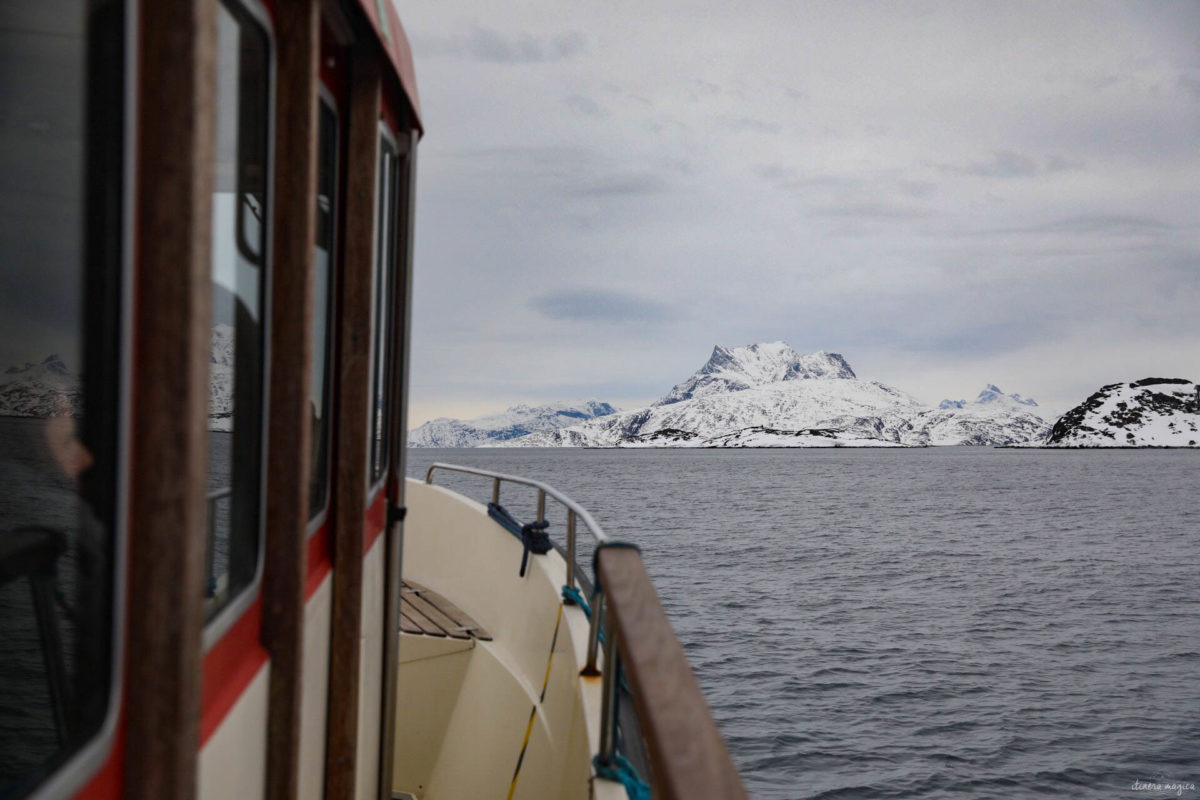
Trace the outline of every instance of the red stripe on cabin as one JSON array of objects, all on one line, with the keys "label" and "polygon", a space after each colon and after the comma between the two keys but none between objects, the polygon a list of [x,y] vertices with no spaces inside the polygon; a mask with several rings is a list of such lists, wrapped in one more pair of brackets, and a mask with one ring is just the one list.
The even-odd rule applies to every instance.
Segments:
[{"label": "red stripe on cabin", "polygon": [[363,546],[363,557],[369,552],[372,546],[382,533],[385,525],[387,494],[382,488],[366,512],[364,525]]},{"label": "red stripe on cabin", "polygon": [[252,604],[216,644],[205,654],[203,668],[200,731],[201,746],[207,743],[270,656],[260,642],[261,615],[261,597],[256,597]]},{"label": "red stripe on cabin", "polygon": [[305,601],[309,601],[332,569],[332,564],[330,544],[330,527],[328,519],[309,538],[307,548],[307,559]]},{"label": "red stripe on cabin", "polygon": [[124,777],[125,731],[123,708],[117,720],[113,743],[104,763],[91,777],[79,792],[74,795],[74,800],[115,800],[121,797]]}]

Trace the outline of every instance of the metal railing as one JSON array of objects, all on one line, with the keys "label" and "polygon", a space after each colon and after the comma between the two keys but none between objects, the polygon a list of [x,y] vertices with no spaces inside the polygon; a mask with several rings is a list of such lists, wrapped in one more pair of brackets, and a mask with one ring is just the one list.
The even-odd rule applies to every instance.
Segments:
[{"label": "metal railing", "polygon": [[[537,522],[545,522],[545,498],[553,498],[568,510],[566,562],[568,587],[575,587],[576,519],[586,524],[597,544],[596,580],[590,594],[590,620],[587,661],[581,675],[603,675],[599,752],[594,763],[606,769],[625,761],[618,753],[618,705],[623,695],[636,709],[637,737],[647,745],[655,796],[668,800],[739,800],[747,795],[686,657],[672,629],[636,548],[611,540],[585,509],[561,492],[543,482],[470,467],[435,462],[427,471],[424,482],[431,485],[437,469],[492,479],[492,502],[498,504],[503,482],[537,489]],[[597,668],[600,649],[604,649],[603,673]],[[673,687],[672,692],[657,691],[665,686]],[[688,747],[681,746],[681,739],[689,739]]]},{"label": "metal railing", "polygon": [[222,593],[222,577],[215,574],[217,514],[217,505],[222,500],[232,496],[232,487],[224,487],[219,489],[209,491],[206,496],[207,515],[206,522],[207,533],[205,598],[210,605],[214,605],[220,601],[219,597]]},{"label": "metal railing", "polygon": [[568,564],[567,586],[573,590],[576,585],[576,538],[577,520],[585,524],[597,544],[611,540],[589,512],[568,496],[551,486],[539,481],[487,470],[438,462],[430,466],[426,473],[425,482],[432,485],[434,472],[440,470],[492,478],[492,503],[499,505],[502,483],[511,483],[537,489],[537,522],[545,522],[546,497],[550,497],[567,509],[567,533],[566,560]]},{"label": "metal railing", "polygon": [[[573,590],[577,586],[576,573],[579,569],[576,559],[577,520],[585,525],[598,545],[612,541],[587,510],[571,498],[548,484],[535,480],[488,470],[437,462],[430,466],[426,472],[425,483],[432,484],[435,471],[440,470],[484,477],[492,480],[492,504],[500,505],[501,484],[510,483],[537,489],[537,522],[544,522],[547,496],[567,508],[566,580],[568,589]],[[583,671],[585,675],[602,675],[597,666],[601,641],[601,628],[604,615],[604,597],[598,587],[593,587],[590,600],[590,624],[586,665]],[[615,716],[610,712],[616,701],[613,678],[617,670],[605,668],[604,673],[602,710],[601,757],[610,761],[615,748],[615,731],[607,729],[615,726]],[[615,637],[610,637],[606,643],[605,665],[616,663],[616,648]]]}]

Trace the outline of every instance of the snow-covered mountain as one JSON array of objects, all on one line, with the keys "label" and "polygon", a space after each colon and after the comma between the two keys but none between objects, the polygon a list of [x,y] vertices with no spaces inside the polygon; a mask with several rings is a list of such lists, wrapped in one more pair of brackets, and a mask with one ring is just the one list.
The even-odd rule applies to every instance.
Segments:
[{"label": "snow-covered mountain", "polygon": [[730,348],[717,345],[707,363],[685,381],[677,385],[654,405],[667,405],[711,394],[724,394],[782,381],[816,378],[855,379],[856,375],[841,355],[822,351],[807,355],[801,355],[783,341]]},{"label": "snow-covered mountain", "polygon": [[1106,385],[1061,417],[1055,424],[1046,440],[1046,445],[1053,447],[1141,447],[1162,446],[1195,447],[1200,445],[1200,387],[1193,381],[1177,378],[1148,378],[1138,381]]},{"label": "snow-covered mountain", "polygon": [[843,357],[823,351],[803,356],[781,341],[736,348],[717,347],[705,366],[653,405],[572,426],[536,433],[504,442],[506,446],[673,447],[774,446],[863,446],[986,445],[1019,443],[1042,439],[1048,426],[1024,401],[1015,400],[989,385],[975,402],[952,408],[933,409],[894,387],[859,379]]},{"label": "snow-covered mountain", "polygon": [[409,433],[408,444],[413,447],[467,447],[490,446],[535,432],[575,425],[585,421],[614,414],[617,410],[607,403],[591,400],[577,403],[561,402],[538,406],[520,405],[514,406],[501,413],[470,420],[439,418],[423,424]]},{"label": "snow-covered mountain", "polygon": [[[73,415],[78,417],[82,412],[82,385],[79,377],[70,372],[58,355],[50,355],[41,362],[9,367],[0,377],[0,416],[45,417]],[[216,431],[232,431],[234,346],[234,328],[226,324],[219,324],[212,327],[209,392],[209,416],[208,429]]]},{"label": "snow-covered mountain", "polygon": [[58,355],[50,355],[40,362],[8,367],[0,376],[0,416],[36,417],[77,416],[82,412],[82,389],[80,379],[69,371]]},{"label": "snow-covered mountain", "polygon": [[939,409],[946,410],[967,408],[973,406],[999,406],[1019,410],[1023,407],[1038,407],[1037,402],[1032,398],[1024,398],[1019,394],[1005,394],[1000,388],[993,384],[988,384],[979,394],[974,401],[944,399],[939,405]]},{"label": "snow-covered mountain", "polygon": [[233,401],[235,350],[235,329],[231,325],[220,323],[213,326],[211,330],[211,346],[209,388],[209,412],[208,427],[210,431],[233,431]]}]

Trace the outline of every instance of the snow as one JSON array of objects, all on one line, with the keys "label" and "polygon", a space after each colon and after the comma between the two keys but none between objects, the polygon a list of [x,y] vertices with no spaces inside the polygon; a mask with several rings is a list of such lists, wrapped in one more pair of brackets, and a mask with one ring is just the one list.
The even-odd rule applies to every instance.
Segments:
[{"label": "snow", "polygon": [[1195,447],[1200,445],[1200,390],[1195,382],[1184,379],[1147,378],[1140,381],[1107,385],[1068,412],[1055,424],[1046,442],[1049,447]]},{"label": "snow", "polygon": [[0,376],[0,416],[33,417],[78,416],[82,411],[82,389],[80,379],[71,373],[57,355],[50,355],[40,362],[8,367]]},{"label": "snow", "polygon": [[1024,398],[1019,394],[1005,394],[1000,388],[993,384],[988,384],[979,394],[975,401],[959,400],[943,400],[939,405],[939,409],[947,410],[952,409],[963,409],[978,405],[997,405],[1016,410],[1026,410],[1021,407],[1038,407],[1037,402],[1031,398]]},{"label": "snow", "polygon": [[859,446],[996,445],[1041,441],[1049,426],[1018,396],[1005,396],[989,384],[977,401],[948,409],[931,409],[906,393],[882,383],[860,380],[842,356],[823,351],[802,356],[781,341],[740,348],[716,347],[707,363],[655,405],[505,441],[501,446],[582,447]]},{"label": "snow", "polygon": [[515,405],[504,412],[465,421],[441,418],[425,423],[409,433],[408,444],[413,447],[464,447],[493,446],[508,440],[535,432],[574,425],[584,421],[613,414],[616,410],[610,404],[594,400],[573,402],[562,401],[539,406]]},{"label": "snow", "polygon": [[744,390],[783,381],[822,378],[854,379],[856,375],[841,355],[822,351],[806,355],[799,354],[785,342],[777,341],[730,348],[717,345],[707,363],[688,379],[677,385],[654,405],[667,405],[703,396]]}]

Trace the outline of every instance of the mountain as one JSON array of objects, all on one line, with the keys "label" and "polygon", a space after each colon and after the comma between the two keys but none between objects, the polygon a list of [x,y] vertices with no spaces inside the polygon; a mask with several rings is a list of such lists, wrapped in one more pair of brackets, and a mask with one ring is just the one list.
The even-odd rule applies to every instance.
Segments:
[{"label": "mountain", "polygon": [[730,348],[717,345],[707,363],[688,379],[677,385],[654,405],[667,405],[711,394],[723,394],[787,380],[818,378],[855,379],[856,375],[842,356],[821,351],[802,356],[783,341]]},{"label": "mountain", "polygon": [[235,350],[235,328],[229,324],[219,323],[211,328],[209,392],[209,407],[208,430],[228,432],[233,430],[233,401]]},{"label": "mountain", "polygon": [[408,444],[413,447],[469,447],[490,446],[539,431],[555,429],[614,414],[617,410],[607,403],[590,400],[579,403],[562,402],[539,406],[517,405],[504,412],[471,420],[460,420],[441,418],[425,423],[409,433]]},{"label": "mountain", "polygon": [[1055,424],[1046,440],[1046,447],[1146,447],[1163,446],[1196,447],[1200,441],[1200,389],[1194,381],[1178,378],[1148,378],[1138,381],[1106,385],[1061,417]]},{"label": "mountain", "polygon": [[781,341],[736,348],[716,347],[707,364],[653,405],[575,425],[537,433],[507,441],[503,446],[667,447],[786,446],[914,446],[963,444],[986,445],[1018,443],[1042,439],[1048,426],[1024,401],[995,399],[985,390],[976,402],[949,409],[932,409],[897,389],[878,382],[861,380],[842,356],[822,351],[802,356]]},{"label": "mountain", "polygon": [[58,355],[51,355],[37,363],[28,362],[22,366],[11,366],[0,375],[0,416],[34,417],[41,418],[60,416],[79,416],[82,412],[82,389],[79,377],[71,373]]},{"label": "mountain", "polygon": [[1037,402],[1031,398],[1022,398],[1020,394],[1006,394],[994,384],[988,384],[979,394],[975,401],[957,400],[943,400],[939,405],[939,409],[945,410],[956,409],[962,409],[977,405],[1001,406],[1020,410],[1020,406],[1033,407],[1038,407]]}]

